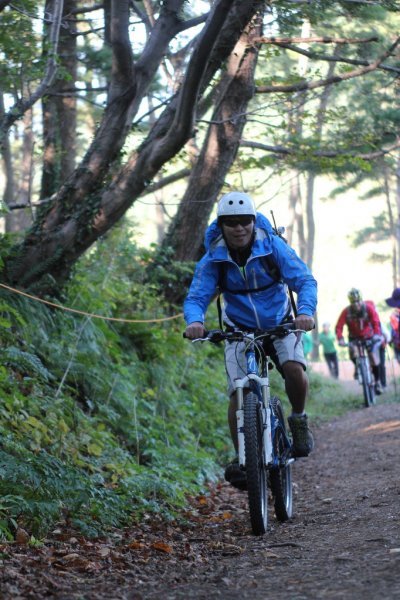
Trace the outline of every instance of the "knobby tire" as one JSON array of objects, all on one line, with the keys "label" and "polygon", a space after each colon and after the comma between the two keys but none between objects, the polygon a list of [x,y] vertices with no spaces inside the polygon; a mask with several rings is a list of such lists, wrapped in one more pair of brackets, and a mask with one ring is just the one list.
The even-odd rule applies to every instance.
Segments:
[{"label": "knobby tire", "polygon": [[267,473],[264,461],[263,438],[263,423],[262,412],[256,394],[249,392],[244,399],[244,437],[247,483],[248,497],[250,518],[252,530],[255,535],[263,535],[267,529],[268,490],[267,489]]},{"label": "knobby tire", "polygon": [[371,374],[367,372],[370,368],[367,358],[361,358],[359,365],[361,376],[363,391],[364,401],[365,407],[369,407],[374,404],[375,397]]},{"label": "knobby tire", "polygon": [[273,443],[275,456],[282,460],[281,465],[270,469],[269,474],[270,485],[274,501],[274,506],[276,517],[280,522],[284,522],[291,518],[292,514],[293,493],[291,465],[286,462],[288,457],[287,446],[287,431],[283,409],[280,401],[276,396],[271,399],[272,408],[279,422],[279,426],[275,429]]}]

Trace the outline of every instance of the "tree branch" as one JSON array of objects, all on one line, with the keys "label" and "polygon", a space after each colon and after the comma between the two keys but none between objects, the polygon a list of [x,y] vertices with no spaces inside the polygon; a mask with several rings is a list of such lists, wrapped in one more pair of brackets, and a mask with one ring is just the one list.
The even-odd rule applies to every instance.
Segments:
[{"label": "tree branch", "polygon": [[110,85],[108,102],[110,103],[118,96],[126,90],[135,88],[135,77],[132,48],[129,36],[129,2],[111,3],[111,36],[112,58],[112,73]]},{"label": "tree branch", "polygon": [[[373,160],[386,155],[399,148],[400,148],[400,138],[397,138],[395,142],[390,146],[388,148],[368,153],[355,153],[351,151],[329,151],[325,150],[310,152],[308,156],[319,158],[333,158],[341,156],[347,156],[353,158],[357,158],[365,160]],[[274,146],[251,141],[242,140],[240,146],[246,148],[258,149],[277,154],[291,156],[298,154],[298,150],[278,145]]]},{"label": "tree branch", "polygon": [[187,21],[183,22],[179,31],[180,32],[184,31],[188,29],[196,26],[202,23],[206,22],[207,19],[209,15],[209,13],[205,13],[205,14],[193,18]]},{"label": "tree branch", "polygon": [[296,92],[315,89],[315,88],[324,86],[344,81],[361,76],[380,68],[382,62],[391,55],[400,42],[400,35],[386,52],[382,56],[372,63],[369,63],[366,67],[330,77],[312,82],[301,82],[291,85],[258,86],[255,91],[258,93],[269,93],[280,92],[285,93]]},{"label": "tree branch", "polygon": [[72,15],[82,14],[99,10],[102,10],[104,7],[104,3],[99,3],[101,4],[96,4],[92,6],[81,7],[77,8],[71,10],[70,13]]},{"label": "tree branch", "polygon": [[192,170],[188,168],[185,168],[161,179],[151,184],[142,192],[141,197],[147,195],[165,187],[182,179],[189,176]]},{"label": "tree branch", "polygon": [[156,150],[157,155],[164,152],[169,147],[178,149],[188,138],[193,128],[194,107],[195,107],[203,76],[208,63],[209,58],[217,38],[232,6],[234,0],[221,0],[215,6],[209,18],[209,22],[202,34],[197,45],[194,50],[190,60],[182,87],[180,91],[176,113],[168,132],[164,137],[160,145]]},{"label": "tree branch", "polygon": [[19,99],[9,111],[4,116],[0,121],[0,146],[3,136],[14,123],[41,98],[52,83],[57,70],[57,66],[56,61],[58,46],[60,26],[63,12],[64,0],[55,0],[54,5],[54,11],[52,17],[52,23],[49,36],[49,46],[48,57],[44,77],[34,93],[29,96],[26,100]]},{"label": "tree branch", "polygon": [[306,43],[353,44],[368,43],[379,40],[378,36],[373,36],[369,38],[360,39],[358,38],[335,38],[324,36],[322,37],[311,37],[307,38],[297,37],[284,38],[274,37],[261,37],[254,40],[254,43],[259,44],[279,44]]},{"label": "tree branch", "polygon": [[[357,59],[350,59],[343,57],[332,55],[320,54],[316,52],[311,52],[297,46],[291,44],[281,43],[277,43],[276,45],[283,48],[287,49],[312,59],[321,60],[328,62],[339,62],[347,64],[357,65],[362,66],[367,66],[369,65],[368,61],[361,60]],[[377,68],[391,72],[400,73],[400,69],[389,65],[382,64]]]}]

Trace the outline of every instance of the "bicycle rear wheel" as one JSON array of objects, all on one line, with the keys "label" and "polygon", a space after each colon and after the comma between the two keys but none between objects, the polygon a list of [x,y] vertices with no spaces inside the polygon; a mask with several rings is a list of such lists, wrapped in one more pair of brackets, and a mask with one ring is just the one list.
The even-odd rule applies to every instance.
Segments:
[{"label": "bicycle rear wheel", "polygon": [[293,507],[293,494],[291,464],[286,463],[289,457],[288,438],[287,431],[283,409],[280,401],[276,396],[271,399],[272,409],[279,422],[274,434],[273,444],[274,450],[274,454],[278,459],[280,465],[270,469],[269,473],[271,489],[274,501],[274,507],[276,516],[279,521],[283,522],[291,518]]},{"label": "bicycle rear wheel", "polygon": [[250,519],[252,528],[254,535],[262,535],[266,532],[267,526],[268,493],[267,488],[267,473],[264,459],[263,438],[264,428],[262,411],[257,396],[253,392],[249,392],[244,399],[244,434],[246,466],[247,484]]},{"label": "bicycle rear wheel", "polygon": [[370,367],[366,358],[360,358],[359,366],[360,370],[363,390],[364,402],[365,406],[368,407],[374,404],[375,400],[375,393],[371,375],[369,371]]}]

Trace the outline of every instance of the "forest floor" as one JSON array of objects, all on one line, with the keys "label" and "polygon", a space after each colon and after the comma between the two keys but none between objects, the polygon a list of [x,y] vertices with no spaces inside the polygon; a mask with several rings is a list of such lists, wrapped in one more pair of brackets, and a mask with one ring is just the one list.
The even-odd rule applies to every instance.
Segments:
[{"label": "forest floor", "polygon": [[165,522],[148,514],[136,527],[116,532],[104,540],[89,540],[65,528],[55,529],[41,547],[33,548],[23,543],[1,544],[0,598],[4,599],[51,598],[62,600],[155,600],[198,599],[211,600],[215,598],[264,600],[357,599],[400,599],[400,494],[398,458],[400,454],[400,403],[380,403],[366,410],[360,401],[360,408],[313,429],[317,447],[309,458],[297,460],[293,467],[294,489],[294,516],[288,523],[277,523],[271,507],[267,534],[259,538],[251,534],[245,492],[236,491],[224,482],[210,488],[209,494],[192,500],[184,517],[186,522]]}]

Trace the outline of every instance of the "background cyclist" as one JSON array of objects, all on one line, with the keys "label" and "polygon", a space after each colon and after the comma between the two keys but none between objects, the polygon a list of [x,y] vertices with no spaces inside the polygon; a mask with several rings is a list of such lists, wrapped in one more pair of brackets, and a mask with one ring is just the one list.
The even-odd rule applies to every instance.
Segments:
[{"label": "background cyclist", "polygon": [[[343,309],[337,322],[335,330],[339,345],[344,346],[343,329],[347,325],[349,341],[356,339],[363,339],[368,343],[367,348],[371,364],[375,382],[375,390],[376,394],[381,394],[382,390],[380,380],[380,371],[379,367],[380,363],[379,349],[382,343],[383,339],[381,335],[380,320],[373,301],[363,301],[360,290],[353,288],[348,292],[348,297],[350,304]],[[350,343],[349,348],[349,354],[350,358],[355,365],[354,349]],[[355,371],[354,378],[358,377]]]},{"label": "background cyclist", "polygon": [[[243,192],[231,192],[222,196],[218,204],[217,218],[207,229],[205,239],[206,253],[198,263],[184,306],[187,338],[193,339],[204,336],[205,330],[204,324],[207,308],[219,287],[223,297],[223,322],[228,327],[236,326],[246,331],[270,328],[293,319],[290,300],[287,293],[287,285],[298,295],[298,313],[294,323],[298,329],[311,330],[314,326],[314,314],[317,302],[317,283],[307,266],[285,242],[282,238],[275,234],[269,221],[261,213],[257,213],[252,198]],[[292,333],[282,339],[276,339],[271,350],[271,356],[285,380],[285,388],[292,407],[292,413],[288,419],[293,438],[293,452],[296,457],[308,456],[314,445],[313,437],[309,430],[305,406],[308,389],[308,381],[302,345],[297,335]],[[232,440],[237,454],[236,405],[232,380],[242,376],[245,368],[244,343],[233,342],[225,344],[225,361],[230,399],[228,418]],[[236,458],[225,470],[225,477],[231,484],[243,489],[245,485],[245,475],[240,469]],[[277,268],[280,276],[276,277]]]}]

